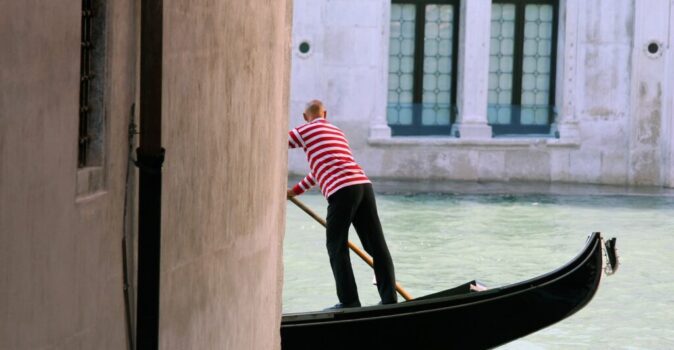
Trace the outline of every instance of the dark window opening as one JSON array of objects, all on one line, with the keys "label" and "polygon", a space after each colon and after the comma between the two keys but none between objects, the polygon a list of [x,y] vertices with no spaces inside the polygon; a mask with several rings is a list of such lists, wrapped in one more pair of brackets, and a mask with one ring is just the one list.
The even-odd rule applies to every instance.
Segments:
[{"label": "dark window opening", "polygon": [[104,115],[105,115],[104,100],[105,54],[105,2],[101,0],[82,0],[81,35],[81,44],[79,114],[78,152],[78,168],[102,165],[103,155]]},{"label": "dark window opening", "polygon": [[299,49],[300,53],[305,54],[307,54],[310,50],[310,46],[308,42],[302,42],[301,44],[300,42]]},{"label": "dark window opening", "polygon": [[647,49],[650,54],[657,54],[659,50],[659,46],[657,43],[653,42],[648,45]]},{"label": "dark window opening", "polygon": [[458,0],[393,0],[391,8],[387,119],[393,135],[449,135],[456,115],[456,99],[459,14],[460,8]]}]

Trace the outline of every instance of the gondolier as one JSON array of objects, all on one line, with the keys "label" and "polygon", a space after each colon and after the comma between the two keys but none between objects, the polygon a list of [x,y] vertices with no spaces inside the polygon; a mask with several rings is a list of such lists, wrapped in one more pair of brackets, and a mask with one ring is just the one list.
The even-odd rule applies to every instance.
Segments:
[{"label": "gondolier", "polygon": [[397,302],[394,268],[378,216],[373,188],[371,182],[354,159],[344,133],[338,128],[327,121],[327,112],[320,100],[314,100],[309,102],[303,114],[306,123],[289,131],[288,148],[301,148],[305,151],[311,171],[307,176],[292,188],[287,190],[287,196],[292,197],[303,193],[317,183],[328,202],[326,237],[326,244],[335,281],[339,303],[331,308],[335,309],[360,306],[356,283],[350,261],[347,234],[352,223],[364,248],[373,258],[378,291],[383,305]]}]

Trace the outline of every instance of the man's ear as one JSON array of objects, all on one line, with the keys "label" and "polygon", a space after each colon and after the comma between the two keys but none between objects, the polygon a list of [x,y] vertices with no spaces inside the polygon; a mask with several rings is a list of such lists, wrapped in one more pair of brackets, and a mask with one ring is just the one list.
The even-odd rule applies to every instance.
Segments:
[{"label": "man's ear", "polygon": [[327,119],[327,111],[325,110],[324,109],[323,114],[324,119]]}]

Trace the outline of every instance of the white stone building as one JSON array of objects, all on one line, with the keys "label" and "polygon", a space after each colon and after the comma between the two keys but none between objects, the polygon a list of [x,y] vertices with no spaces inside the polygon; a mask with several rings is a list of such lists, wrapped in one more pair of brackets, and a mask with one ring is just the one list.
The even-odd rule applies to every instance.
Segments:
[{"label": "white stone building", "polygon": [[[290,127],[301,123],[302,108],[309,99],[317,98],[325,100],[330,120],[347,132],[357,160],[370,176],[387,178],[584,183],[619,185],[674,186],[674,144],[672,138],[674,99],[674,57],[671,48],[674,43],[674,0],[294,0]],[[290,172],[300,175],[308,170],[302,152],[290,152]]]}]

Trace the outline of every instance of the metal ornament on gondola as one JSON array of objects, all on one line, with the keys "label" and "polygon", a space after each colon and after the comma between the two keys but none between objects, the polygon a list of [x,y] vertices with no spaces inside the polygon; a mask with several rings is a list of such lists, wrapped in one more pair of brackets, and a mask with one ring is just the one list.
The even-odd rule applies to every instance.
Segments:
[{"label": "metal ornament on gondola", "polygon": [[617,252],[616,241],[617,241],[615,237],[605,241],[602,237],[602,243],[605,259],[604,263],[605,263],[604,271],[606,275],[613,275],[617,270],[619,266],[619,258]]}]

